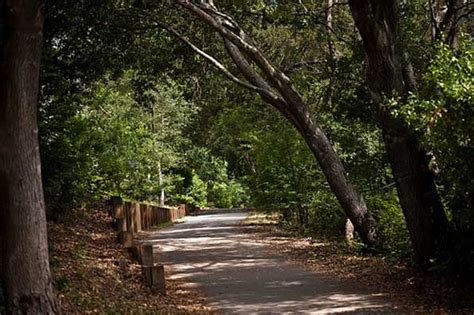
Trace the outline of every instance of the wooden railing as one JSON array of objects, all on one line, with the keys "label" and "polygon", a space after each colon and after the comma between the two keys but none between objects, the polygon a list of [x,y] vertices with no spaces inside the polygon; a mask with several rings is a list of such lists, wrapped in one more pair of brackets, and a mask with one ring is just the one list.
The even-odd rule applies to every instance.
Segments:
[{"label": "wooden railing", "polygon": [[112,210],[111,214],[114,219],[114,224],[119,235],[119,239],[124,239],[123,234],[125,233],[134,234],[143,231],[151,230],[154,227],[164,223],[173,222],[197,210],[197,207],[191,204],[182,204],[176,207],[161,207],[156,205],[136,202],[126,201],[119,197],[112,197]]},{"label": "wooden railing", "polygon": [[176,207],[162,207],[151,204],[125,201],[120,197],[112,197],[111,200],[112,207],[111,212],[114,222],[114,226],[118,234],[118,240],[126,248],[130,250],[142,266],[142,274],[146,284],[155,291],[165,294],[166,292],[165,286],[164,269],[163,265],[156,263],[154,258],[152,245],[141,245],[136,243],[136,235],[141,232],[150,230],[162,224],[175,221],[198,210],[197,207],[191,204],[182,204]]}]

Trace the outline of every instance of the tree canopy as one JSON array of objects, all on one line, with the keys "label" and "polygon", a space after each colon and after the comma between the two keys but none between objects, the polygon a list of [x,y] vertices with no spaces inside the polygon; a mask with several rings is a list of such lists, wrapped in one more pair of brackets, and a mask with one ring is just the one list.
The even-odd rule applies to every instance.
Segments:
[{"label": "tree canopy", "polygon": [[[168,202],[191,201],[203,205],[234,206],[246,204],[282,212],[284,220],[307,233],[325,230],[337,234],[347,215],[356,225],[359,236],[370,246],[382,241],[376,246],[395,253],[407,252],[407,231],[399,209],[404,211],[415,252],[423,262],[433,258],[436,246],[446,247],[462,229],[463,236],[472,225],[472,181],[468,162],[472,152],[472,64],[471,26],[465,19],[470,6],[452,2],[445,10],[438,2],[392,3],[386,6],[353,1],[348,4],[331,1],[326,3],[273,1],[172,2],[106,1],[99,5],[86,1],[66,6],[52,2],[47,6],[46,41],[42,80],[41,137],[46,194],[51,205],[79,202],[109,194],[121,193],[131,198],[154,200],[159,197],[158,168],[160,163]],[[363,12],[381,10],[374,19],[387,19],[388,29],[372,29]],[[372,73],[371,66],[386,63],[387,73]],[[418,217],[433,216],[433,226],[422,225]],[[373,34],[379,31],[389,42],[379,44]],[[433,240],[420,240],[420,233],[433,234]],[[320,128],[325,131],[312,140],[310,135]],[[420,200],[408,195],[419,188]],[[376,220],[381,236],[372,235]],[[413,183],[406,182],[402,176],[412,176]],[[326,156],[329,143],[334,157]],[[398,48],[391,51],[387,43]],[[404,175],[411,168],[413,175]]]}]

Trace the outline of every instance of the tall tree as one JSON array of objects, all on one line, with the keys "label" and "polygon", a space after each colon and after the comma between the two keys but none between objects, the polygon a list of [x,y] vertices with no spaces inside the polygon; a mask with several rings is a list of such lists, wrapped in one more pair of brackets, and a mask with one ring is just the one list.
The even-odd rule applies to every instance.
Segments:
[{"label": "tall tree", "polygon": [[440,200],[434,180],[434,175],[430,170],[428,157],[420,145],[416,136],[402,120],[394,118],[387,103],[390,98],[400,98],[402,103],[407,98],[410,87],[415,85],[411,81],[412,76],[404,75],[402,60],[403,53],[397,43],[398,7],[398,0],[382,1],[350,0],[349,3],[354,20],[363,40],[366,55],[367,67],[367,83],[373,99],[378,106],[378,120],[383,132],[383,137],[388,154],[400,201],[406,220],[412,243],[418,263],[423,267],[428,266],[430,260],[435,254],[436,248],[445,235],[447,228],[447,218]]},{"label": "tall tree", "polygon": [[[176,4],[184,8],[194,16],[208,25],[222,37],[227,51],[238,71],[246,81],[237,78],[220,62],[191,43],[172,28],[159,21],[155,21],[183,41],[199,54],[208,60],[236,83],[261,95],[262,99],[279,111],[300,133],[318,162],[333,192],[347,215],[353,223],[362,240],[369,245],[375,245],[379,240],[376,232],[375,221],[369,212],[362,196],[351,184],[348,179],[343,165],[321,125],[313,117],[308,106],[288,76],[273,64],[268,59],[258,47],[254,41],[236,22],[232,17],[220,11],[210,1],[198,1],[176,0]],[[260,69],[259,73],[254,69]]]},{"label": "tall tree", "polygon": [[3,280],[7,311],[13,314],[51,314],[56,312],[56,306],[52,288],[48,254],[46,217],[41,178],[37,123],[36,119],[37,111],[38,82],[42,43],[43,18],[41,13],[42,1],[36,0],[1,0],[0,5],[0,168],[0,230],[2,234]]}]

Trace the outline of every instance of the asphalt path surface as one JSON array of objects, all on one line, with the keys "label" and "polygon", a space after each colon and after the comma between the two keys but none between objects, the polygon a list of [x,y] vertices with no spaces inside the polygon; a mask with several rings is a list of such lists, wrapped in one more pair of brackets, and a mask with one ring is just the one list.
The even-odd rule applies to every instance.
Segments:
[{"label": "asphalt path surface", "polygon": [[300,313],[313,314],[344,313],[364,314],[369,313],[399,313],[388,298],[375,292],[369,292],[349,282],[343,282],[325,275],[312,272],[287,260],[284,256],[269,250],[248,233],[251,227],[246,227],[241,224],[248,214],[243,209],[222,209],[184,218],[183,222],[156,232],[146,232],[142,242],[154,245],[155,259],[172,270],[173,277],[182,278],[191,286],[196,286],[201,290],[217,313],[260,314]]}]

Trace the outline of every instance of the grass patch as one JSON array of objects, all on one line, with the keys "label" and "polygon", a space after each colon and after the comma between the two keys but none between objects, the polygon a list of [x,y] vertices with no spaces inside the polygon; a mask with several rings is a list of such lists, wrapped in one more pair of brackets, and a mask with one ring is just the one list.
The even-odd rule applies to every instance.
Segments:
[{"label": "grass patch", "polygon": [[255,225],[261,226],[262,225],[274,225],[278,224],[281,215],[277,212],[267,213],[269,212],[252,211],[243,222],[242,225],[250,226]]}]

